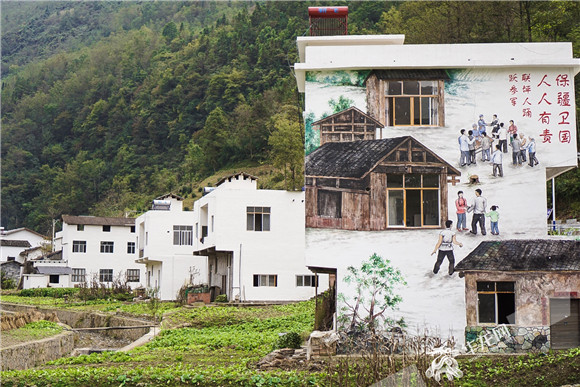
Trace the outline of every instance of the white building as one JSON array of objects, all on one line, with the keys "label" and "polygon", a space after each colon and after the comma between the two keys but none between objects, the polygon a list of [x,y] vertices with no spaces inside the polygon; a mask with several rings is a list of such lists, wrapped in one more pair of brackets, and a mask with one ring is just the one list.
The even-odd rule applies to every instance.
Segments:
[{"label": "white building", "polygon": [[0,262],[4,262],[12,260],[23,263],[28,253],[32,253],[33,249],[37,250],[42,247],[47,243],[46,237],[32,230],[25,228],[17,228],[19,229],[7,230],[0,230],[0,245],[1,247]]},{"label": "white building", "polygon": [[71,285],[74,286],[86,281],[90,283],[94,280],[100,283],[111,284],[114,280],[126,281],[133,289],[145,285],[144,266],[135,263],[136,247],[135,218],[124,218],[62,215],[62,230],[57,233],[55,239],[55,250],[62,250],[62,258],[72,270]]},{"label": "white building", "polygon": [[[491,235],[487,218],[487,235],[458,233],[457,237],[465,246],[454,250],[456,264],[483,241],[493,240],[546,238],[546,181],[577,166],[577,148],[574,85],[574,76],[580,71],[580,60],[573,58],[572,43],[443,44],[439,45],[405,45],[403,35],[298,37],[299,61],[295,66],[298,89],[305,94],[306,152],[312,156],[318,148],[330,149],[324,142],[345,141],[344,130],[357,139],[357,122],[345,113],[333,111],[333,102],[340,99],[370,117],[364,122],[379,122],[374,139],[394,139],[410,136],[429,150],[426,160],[422,149],[409,144],[408,152],[387,154],[365,170],[370,176],[369,188],[377,194],[359,202],[360,210],[371,214],[370,231],[352,231],[357,225],[339,218],[352,214],[350,194],[369,195],[363,187],[346,187],[349,176],[326,167],[328,174],[309,177],[308,161],[306,166],[307,184],[316,188],[306,198],[306,212],[316,226],[306,230],[306,258],[308,267],[337,272],[337,293],[352,295],[354,289],[343,282],[347,266],[357,266],[375,252],[388,259],[401,270],[409,284],[396,291],[404,298],[396,317],[405,317],[409,327],[437,329],[444,335],[450,332],[461,341],[466,323],[463,279],[446,275],[447,261],[435,277],[431,271],[436,257],[430,257],[445,219],[456,221],[455,201],[459,190],[463,191],[469,204],[473,204],[475,188],[481,189],[488,205],[499,205],[499,235]],[[492,177],[492,164],[481,161],[481,153],[477,153],[477,164],[460,167],[458,140],[462,127],[469,130],[478,122],[481,113],[488,125],[495,113],[507,129],[511,119],[529,143],[530,136],[536,140],[538,166],[512,165],[512,148],[503,154],[503,177]],[[415,172],[411,162],[424,162],[426,171],[432,155],[461,172],[458,181],[440,181],[434,185],[420,185],[427,172]],[[311,211],[321,204],[342,203],[342,208]],[[373,178],[377,165],[384,165],[385,180]],[[380,215],[368,208],[374,200],[382,201]],[[479,185],[470,184],[468,176],[478,175]],[[437,193],[424,196],[425,188]],[[322,120],[330,116],[334,121],[329,124]],[[472,214],[467,214],[467,226],[471,223]],[[366,174],[355,183],[365,183]],[[326,185],[322,194],[318,191],[322,185]],[[493,127],[487,126],[486,131],[489,135]],[[331,226],[341,224],[341,230]],[[573,293],[580,289],[565,289]]]},{"label": "white building", "polygon": [[172,194],[168,194],[155,199],[151,209],[136,219],[138,255],[136,262],[145,265],[145,275],[144,280],[147,288],[158,289],[160,300],[174,300],[181,287],[185,285],[199,285],[204,284],[207,277],[207,257],[193,257],[193,228],[194,216],[192,211],[183,211],[183,198]]},{"label": "white building", "polygon": [[[229,300],[252,301],[285,301],[309,299],[315,295],[315,283],[313,273],[306,268],[304,261],[304,193],[273,190],[258,190],[255,177],[241,172],[223,179],[218,183],[215,189],[194,203],[194,254],[208,257],[208,284],[215,289],[215,294],[226,294]],[[328,275],[319,277],[318,289],[325,290],[328,286]]]},{"label": "white building", "polygon": [[31,270],[27,273],[22,274],[22,288],[25,289],[51,287],[57,287],[61,288],[72,287],[71,276],[73,272],[65,260],[62,259],[62,252],[61,250],[45,255],[42,259],[29,261],[26,265],[29,265]]}]

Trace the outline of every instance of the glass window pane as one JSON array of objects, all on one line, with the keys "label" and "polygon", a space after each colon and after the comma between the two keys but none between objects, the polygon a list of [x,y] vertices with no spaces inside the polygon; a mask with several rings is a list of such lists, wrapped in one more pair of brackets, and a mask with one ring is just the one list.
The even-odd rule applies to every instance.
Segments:
[{"label": "glass window pane", "polygon": [[402,93],[402,82],[398,81],[390,81],[389,83],[388,81],[387,95],[401,95]]},{"label": "glass window pane", "polygon": [[410,98],[399,97],[394,99],[395,106],[394,111],[394,115],[395,125],[411,125],[410,108]]},{"label": "glass window pane", "polygon": [[478,294],[479,323],[495,323],[495,294]]},{"label": "glass window pane", "polygon": [[406,188],[413,187],[421,187],[421,175],[417,174],[405,174],[405,186]]},{"label": "glass window pane", "polygon": [[269,277],[269,286],[276,286],[276,277],[275,275],[271,275],[267,277]]},{"label": "glass window pane", "polygon": [[421,99],[419,97],[415,97],[414,99],[413,97],[413,118],[412,116],[413,125],[421,125],[421,108],[420,103]]},{"label": "glass window pane", "polygon": [[404,214],[404,202],[403,198],[404,192],[403,190],[388,190],[388,226],[403,226]]},{"label": "glass window pane", "polygon": [[436,95],[438,90],[437,85],[438,87],[438,82],[436,81],[420,81],[421,89],[421,95]]},{"label": "glass window pane", "polygon": [[439,190],[423,190],[423,226],[434,226],[439,225]]},{"label": "glass window pane", "polygon": [[403,94],[406,95],[419,95],[419,82],[417,81],[404,81],[403,84]]},{"label": "glass window pane", "polygon": [[311,286],[311,277],[309,276],[304,276],[304,286]]},{"label": "glass window pane", "polygon": [[498,313],[498,324],[515,324],[515,293],[497,293]]},{"label": "glass window pane", "polygon": [[514,282],[496,282],[496,289],[499,293],[499,291],[506,292],[504,291],[513,292],[514,290]]},{"label": "glass window pane", "polygon": [[493,282],[477,282],[477,291],[494,291],[495,289],[495,283]]},{"label": "glass window pane", "polygon": [[296,276],[296,286],[303,286],[303,276]]},{"label": "glass window pane", "polygon": [[260,214],[255,214],[254,217],[254,231],[262,231],[262,215]]},{"label": "glass window pane", "polygon": [[435,188],[439,187],[439,175],[433,174],[427,174],[423,175],[423,187],[431,188]]},{"label": "glass window pane", "polygon": [[406,221],[405,223],[406,227],[421,227],[421,190],[406,190]]},{"label": "glass window pane", "polygon": [[387,176],[387,187],[390,188],[402,188],[403,186],[403,175],[390,174],[388,175]]},{"label": "glass window pane", "polygon": [[437,97],[433,97],[435,98],[429,98],[429,112],[430,116],[429,121],[428,123],[425,122],[422,124],[427,125],[435,125],[435,126],[439,125],[438,118],[438,105],[439,105]]},{"label": "glass window pane", "polygon": [[252,231],[254,228],[254,215],[252,214],[247,214],[247,229],[248,231]]},{"label": "glass window pane", "polygon": [[262,215],[263,223],[263,231],[270,231],[270,214],[264,214]]}]

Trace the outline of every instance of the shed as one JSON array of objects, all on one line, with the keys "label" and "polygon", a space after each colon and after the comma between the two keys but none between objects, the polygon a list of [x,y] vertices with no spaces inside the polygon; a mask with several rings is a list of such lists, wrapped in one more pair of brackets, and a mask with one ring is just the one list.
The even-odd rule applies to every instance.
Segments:
[{"label": "shed", "polygon": [[580,241],[566,240],[506,240],[483,242],[455,267],[465,278],[466,316],[467,317],[466,342],[474,342],[484,332],[492,330],[500,325],[505,325],[510,330],[510,337],[495,346],[488,346],[488,350],[496,352],[526,350],[533,348],[541,350],[570,348],[580,346]]},{"label": "shed", "polygon": [[320,145],[330,142],[345,142],[361,140],[372,140],[376,138],[376,129],[381,129],[385,126],[369,115],[354,107],[351,107],[347,109],[317,121],[312,124],[312,129],[320,131]]},{"label": "shed", "polygon": [[352,230],[384,230],[390,228],[441,228],[447,219],[448,177],[452,177],[453,184],[458,181],[454,177],[460,176],[460,172],[410,135],[394,138],[348,142],[334,142],[326,143],[305,158],[306,227],[333,228]]}]

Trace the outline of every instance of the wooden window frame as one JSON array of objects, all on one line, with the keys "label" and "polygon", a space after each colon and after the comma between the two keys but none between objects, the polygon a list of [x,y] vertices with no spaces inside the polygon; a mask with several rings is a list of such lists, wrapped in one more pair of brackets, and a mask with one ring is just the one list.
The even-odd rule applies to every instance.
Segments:
[{"label": "wooden window frame", "polygon": [[[421,176],[421,187],[405,187],[405,174],[402,174],[403,187],[389,188],[388,183],[389,176],[396,175],[394,174],[387,174],[386,179],[387,179],[386,198],[386,227],[390,229],[402,228],[407,229],[436,229],[441,228],[441,215],[442,211],[441,194],[441,184],[437,187],[423,187],[423,178],[425,174],[417,174]],[[407,210],[407,191],[421,191],[420,199],[421,209],[421,226],[406,226]],[[438,212],[437,217],[438,221],[438,225],[424,225],[424,203],[423,192],[426,191],[438,191]],[[389,225],[389,195],[390,191],[403,191],[403,225]]]},{"label": "wooden window frame", "polygon": [[[444,81],[440,79],[426,79],[422,80],[412,79],[398,79],[396,80],[381,80],[383,92],[385,121],[385,125],[392,127],[444,127]],[[437,124],[414,124],[414,98],[431,98],[437,100]],[[421,95],[421,87],[419,87],[419,94],[409,94],[391,95],[387,94],[389,87],[389,82],[423,82],[437,82],[437,94]],[[398,98],[409,98],[410,110],[410,124],[405,124],[397,125],[394,104],[394,102],[392,107],[389,102],[390,99],[394,100]],[[421,112],[422,106],[419,102],[419,119],[421,122]],[[391,114],[393,115],[392,120],[392,125],[390,124],[391,120]]]},{"label": "wooden window frame", "polygon": [[[514,317],[514,324],[506,324],[498,322],[498,304],[497,294],[514,294],[514,313],[517,317],[516,298],[516,281],[476,281],[476,288],[475,288],[477,296],[476,315],[476,319],[478,326],[486,326],[509,325],[517,325]],[[495,322],[491,323],[480,322],[479,299],[479,294],[494,294],[494,318]],[[482,282],[490,282],[494,283],[494,291],[481,291],[477,290],[477,284]],[[514,291],[497,291],[497,283],[513,283]]]}]

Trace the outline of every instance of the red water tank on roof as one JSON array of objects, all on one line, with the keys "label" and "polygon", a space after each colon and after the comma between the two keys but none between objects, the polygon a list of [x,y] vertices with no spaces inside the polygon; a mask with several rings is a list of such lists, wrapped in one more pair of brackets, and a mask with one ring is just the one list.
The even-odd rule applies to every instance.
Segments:
[{"label": "red water tank on roof", "polygon": [[309,16],[312,17],[325,18],[344,17],[348,15],[348,6],[338,6],[334,7],[308,7]]}]

